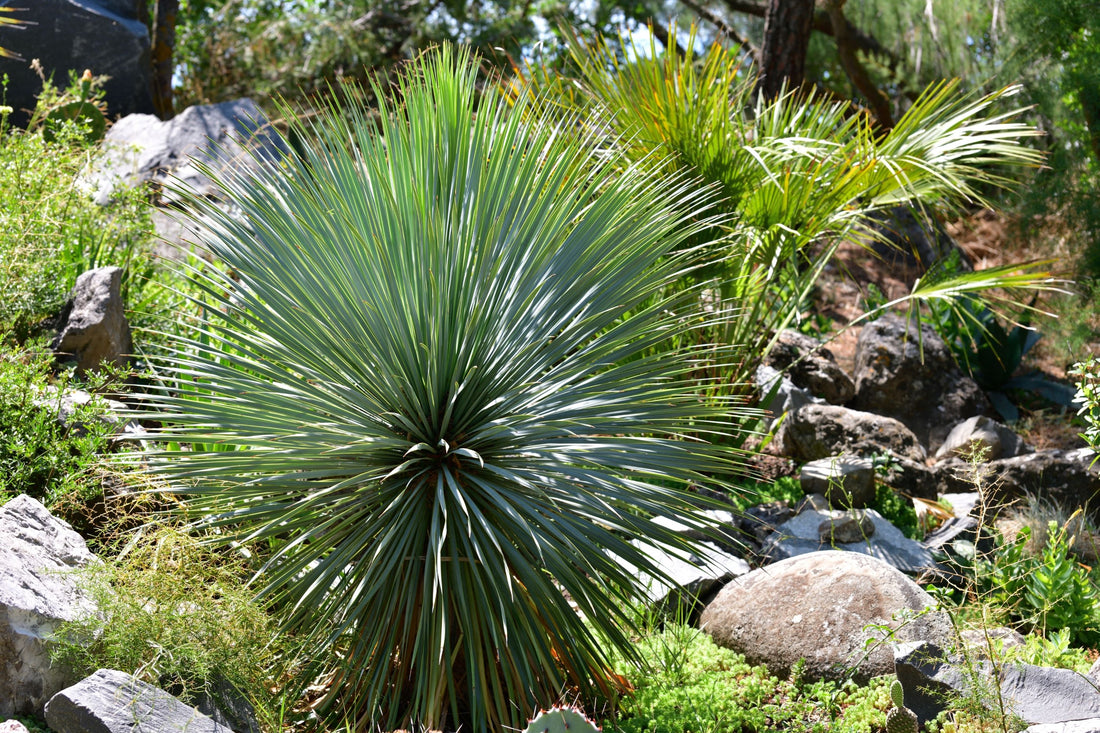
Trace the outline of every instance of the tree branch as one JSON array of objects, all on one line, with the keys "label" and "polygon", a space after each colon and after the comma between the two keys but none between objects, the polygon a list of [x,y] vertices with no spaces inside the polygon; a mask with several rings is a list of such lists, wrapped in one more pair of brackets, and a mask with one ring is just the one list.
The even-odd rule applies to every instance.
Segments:
[{"label": "tree branch", "polygon": [[826,0],[825,6],[832,23],[840,61],[853,86],[866,98],[880,126],[886,129],[894,127],[889,101],[873,82],[858,57],[856,40],[849,31],[849,24],[843,14],[843,6],[847,0]]},{"label": "tree branch", "polygon": [[681,0],[682,4],[702,19],[717,27],[722,34],[740,46],[743,52],[752,57],[759,65],[760,59],[760,50],[731,26],[709,9],[691,0]]}]

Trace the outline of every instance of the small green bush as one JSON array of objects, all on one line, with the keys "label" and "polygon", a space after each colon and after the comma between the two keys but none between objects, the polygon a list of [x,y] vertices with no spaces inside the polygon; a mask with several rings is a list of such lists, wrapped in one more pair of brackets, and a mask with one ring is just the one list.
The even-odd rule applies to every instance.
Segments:
[{"label": "small green bush", "polygon": [[889,705],[887,678],[875,678],[865,687],[821,681],[803,681],[796,670],[787,681],[771,675],[765,667],[748,665],[743,655],[716,646],[710,636],[695,629],[669,624],[663,631],[646,636],[637,644],[648,669],[644,673],[626,664],[619,668],[634,683],[634,691],[622,700],[618,717],[604,721],[605,730],[627,733],[740,733],[744,731],[790,730],[847,733],[874,733],[882,728]]},{"label": "small green bush", "polygon": [[63,496],[74,494],[89,500],[102,490],[91,474],[100,454],[107,450],[114,427],[103,419],[106,409],[102,402],[94,401],[76,408],[63,425],[59,418],[61,396],[70,384],[69,373],[64,371],[52,381],[50,373],[52,355],[44,349],[26,351],[0,343],[0,504],[24,492],[51,507]]},{"label": "small green bush", "polygon": [[985,598],[1005,609],[1014,621],[1046,633],[1068,628],[1075,642],[1093,644],[1100,640],[1100,592],[1090,578],[1087,570],[1076,562],[1071,552],[1072,539],[1066,529],[1051,522],[1046,543],[1034,555],[1027,550],[1032,530],[1024,526],[1011,541],[1002,539],[992,557],[978,560],[977,577]]},{"label": "small green bush", "polygon": [[112,561],[88,570],[81,578],[97,603],[98,614],[63,624],[57,632],[54,658],[72,666],[78,674],[89,674],[99,668],[116,669],[180,693],[184,700],[193,701],[204,692],[216,698],[226,683],[256,705],[261,716],[268,710],[268,685],[280,656],[279,638],[265,609],[253,602],[253,594],[245,582],[250,573],[247,560],[240,554],[215,552],[192,537],[174,529],[149,525]]}]

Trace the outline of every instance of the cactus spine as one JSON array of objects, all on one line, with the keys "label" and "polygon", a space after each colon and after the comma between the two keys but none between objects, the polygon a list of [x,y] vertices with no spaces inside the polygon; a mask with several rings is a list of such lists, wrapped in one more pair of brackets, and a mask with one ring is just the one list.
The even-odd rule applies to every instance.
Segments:
[{"label": "cactus spine", "polygon": [[598,733],[600,729],[579,711],[568,707],[553,707],[547,710],[540,711],[529,723],[523,733]]},{"label": "cactus spine", "polygon": [[895,707],[889,710],[886,717],[886,733],[917,733],[919,728],[916,713],[904,706],[904,693],[902,685],[899,680],[894,680],[890,689],[890,695]]}]

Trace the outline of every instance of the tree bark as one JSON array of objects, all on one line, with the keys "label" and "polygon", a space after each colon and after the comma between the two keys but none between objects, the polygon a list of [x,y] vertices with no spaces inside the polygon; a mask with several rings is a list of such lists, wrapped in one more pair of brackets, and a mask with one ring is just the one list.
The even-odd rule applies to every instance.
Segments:
[{"label": "tree bark", "polygon": [[761,51],[760,72],[757,90],[768,99],[775,99],[784,89],[793,90],[802,86],[805,74],[805,63],[814,13],[814,0],[770,0],[765,18],[764,38]]},{"label": "tree bark", "polygon": [[179,0],[156,0],[152,16],[152,30],[151,34],[152,46],[152,85],[154,109],[159,119],[166,120],[174,116],[172,81],[174,61],[174,48],[176,40],[176,30],[179,8]]}]

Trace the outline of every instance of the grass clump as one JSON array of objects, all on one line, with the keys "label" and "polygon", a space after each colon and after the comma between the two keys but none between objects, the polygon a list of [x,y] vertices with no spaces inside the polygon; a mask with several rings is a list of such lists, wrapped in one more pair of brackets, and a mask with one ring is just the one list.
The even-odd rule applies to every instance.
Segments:
[{"label": "grass clump", "polygon": [[137,533],[115,559],[87,570],[81,578],[95,600],[98,613],[62,625],[57,632],[54,659],[69,665],[82,676],[101,668],[117,669],[174,692],[190,703],[206,695],[217,703],[237,694],[255,705],[261,714],[268,707],[268,684],[280,657],[279,638],[267,610],[256,604],[245,582],[251,571],[244,554],[215,552],[195,538],[171,527],[150,525]]}]

